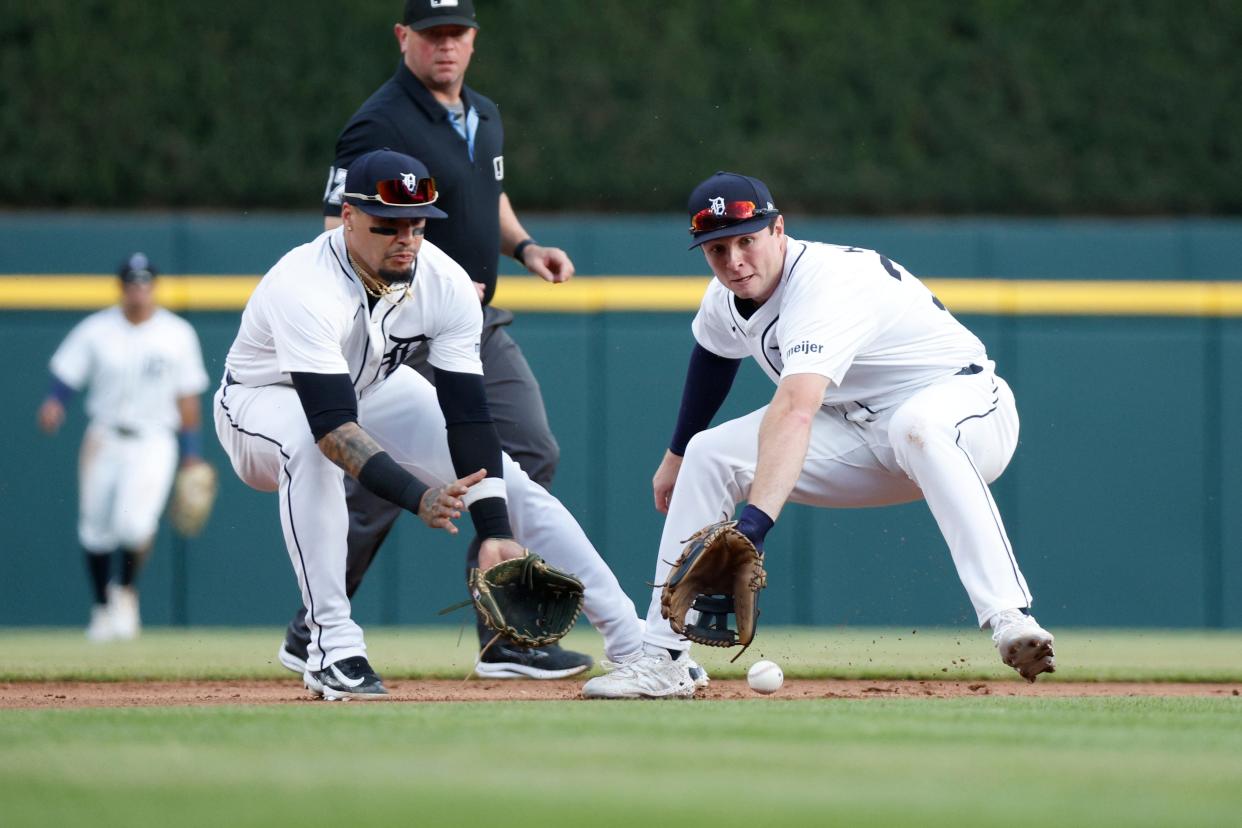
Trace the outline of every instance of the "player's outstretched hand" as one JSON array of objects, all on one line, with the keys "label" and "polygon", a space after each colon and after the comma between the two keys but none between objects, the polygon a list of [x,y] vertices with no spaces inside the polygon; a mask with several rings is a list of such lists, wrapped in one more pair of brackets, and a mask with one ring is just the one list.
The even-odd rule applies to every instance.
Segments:
[{"label": "player's outstretched hand", "polygon": [[490,538],[482,542],[479,554],[479,569],[485,571],[504,560],[523,556],[526,551],[518,542],[512,539],[496,538]]},{"label": "player's outstretched hand", "polygon": [[673,490],[682,464],[683,458],[667,450],[664,457],[652,480],[655,507],[661,514],[667,514]]},{"label": "player's outstretched hand", "polygon": [[453,536],[459,531],[452,521],[460,517],[464,504],[461,498],[467,491],[469,487],[486,478],[486,469],[480,469],[472,474],[445,485],[428,489],[421,498],[418,513],[419,518],[429,527],[435,529],[443,529]]},{"label": "player's outstretched hand", "polygon": [[575,272],[574,266],[570,258],[563,250],[553,247],[548,247],[532,244],[523,251],[523,260],[525,265],[530,272],[551,283],[561,283],[566,282],[572,278]]},{"label": "player's outstretched hand", "polygon": [[63,423],[65,416],[65,411],[63,406],[57,399],[50,397],[43,402],[38,411],[37,418],[40,429],[48,434],[55,434]]}]

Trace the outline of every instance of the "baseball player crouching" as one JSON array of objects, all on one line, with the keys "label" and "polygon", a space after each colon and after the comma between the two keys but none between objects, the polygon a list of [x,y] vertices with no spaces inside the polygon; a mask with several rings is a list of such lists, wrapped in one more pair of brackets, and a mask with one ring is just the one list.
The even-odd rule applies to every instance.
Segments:
[{"label": "baseball player crouching", "polygon": [[[554,566],[576,575],[585,584],[585,613],[603,636],[607,657],[619,663],[638,659],[642,631],[634,606],[567,509],[502,452],[485,397],[479,351],[483,312],[466,271],[423,237],[426,220],[442,218],[435,181],[419,160],[390,150],[376,150],[356,158],[347,175],[341,226],[288,253],[264,276],[245,307],[213,408],[217,433],[240,479],[258,490],[278,492],[280,521],[306,610],[311,635],[304,684],[323,699],[380,699],[388,693],[367,660],[362,629],[352,619],[346,588],[347,512],[343,475],[348,474],[373,493],[417,514],[425,485],[443,486],[483,468],[487,474],[461,497],[481,538],[480,569],[533,549]],[[426,341],[436,381],[434,386],[403,363],[411,348]]]},{"label": "baseball player crouching", "polygon": [[[1004,471],[1016,447],[1019,423],[1013,396],[977,337],[959,323],[919,280],[895,262],[872,250],[796,240],[785,234],[784,221],[763,181],[720,171],[696,187],[689,201],[692,247],[700,247],[714,275],[691,327],[695,338],[674,436],[653,479],[654,506],[666,516],[653,583],[664,585],[686,539],[747,501],[735,527],[759,549],[787,500],[828,508],[879,506],[925,499],[946,541],[981,628],[990,628],[1003,660],[1030,681],[1054,668],[1053,637],[1028,614],[1032,598],[987,485]],[[661,587],[657,586],[647,616],[644,657],[587,683],[585,696],[611,698],[684,695],[687,643],[661,614]],[[708,428],[731,386],[741,360],[749,355],[777,385],[770,404],[741,418]]]},{"label": "baseball player crouching", "polygon": [[[181,457],[181,464],[200,461],[200,396],[208,385],[197,334],[188,322],[157,305],[154,293],[155,269],[144,254],[135,252],[118,269],[122,295],[119,304],[94,313],[75,326],[51,358],[51,387],[38,412],[39,425],[48,435],[57,432],[65,419],[65,407],[77,391],[88,386],[86,406],[90,421],[83,438],[79,463],[79,540],[85,552],[93,594],[91,618],[86,634],[91,641],[135,638],[141,629],[136,579],[148,554]],[[116,580],[112,581],[111,558],[118,561]]]}]

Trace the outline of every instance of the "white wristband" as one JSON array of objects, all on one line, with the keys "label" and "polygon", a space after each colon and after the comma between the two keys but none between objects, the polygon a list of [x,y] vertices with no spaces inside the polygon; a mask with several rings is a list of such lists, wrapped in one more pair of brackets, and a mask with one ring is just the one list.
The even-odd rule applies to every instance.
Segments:
[{"label": "white wristband", "polygon": [[468,507],[478,500],[494,497],[498,497],[507,501],[507,490],[503,478],[489,477],[470,487],[462,498],[463,503]]}]

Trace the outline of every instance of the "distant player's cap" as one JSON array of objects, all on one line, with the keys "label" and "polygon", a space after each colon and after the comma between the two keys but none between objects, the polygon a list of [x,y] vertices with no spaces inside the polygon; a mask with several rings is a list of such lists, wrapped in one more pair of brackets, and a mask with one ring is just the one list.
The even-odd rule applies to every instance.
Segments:
[{"label": "distant player's cap", "polygon": [[475,12],[473,0],[406,0],[402,23],[415,30],[420,31],[437,26],[462,26],[479,29]]},{"label": "distant player's cap", "polygon": [[118,268],[118,277],[123,284],[148,284],[156,278],[157,271],[143,252],[136,252],[129,256]]},{"label": "distant player's cap", "polygon": [[438,200],[439,194],[435,181],[423,163],[410,156],[386,148],[366,153],[354,160],[348,168],[343,196],[344,201],[373,216],[392,218],[446,218],[447,214],[433,205]]},{"label": "distant player's cap", "polygon": [[689,249],[718,238],[753,233],[764,228],[773,217],[779,214],[766,185],[756,178],[730,172],[719,171],[695,187],[687,205],[691,222],[690,231],[693,239]]}]

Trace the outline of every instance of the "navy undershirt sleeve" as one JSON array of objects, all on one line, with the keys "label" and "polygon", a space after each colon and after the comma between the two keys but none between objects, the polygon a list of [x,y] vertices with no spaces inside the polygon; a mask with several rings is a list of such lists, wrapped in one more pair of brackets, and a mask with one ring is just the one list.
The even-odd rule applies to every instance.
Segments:
[{"label": "navy undershirt sleeve", "polygon": [[322,374],[299,372],[292,372],[290,375],[316,442],[329,433],[345,423],[357,421],[357,396],[351,379],[348,374]]},{"label": "navy undershirt sleeve", "polygon": [[65,383],[53,374],[50,381],[48,396],[54,398],[63,406],[67,406],[76,394],[76,389]]},{"label": "navy undershirt sleeve", "polygon": [[[492,420],[481,375],[447,371],[433,367],[437,396],[445,419],[450,454],[457,477],[464,477],[484,467],[491,478],[504,478],[500,440]],[[508,518],[507,502],[501,497],[488,497],[475,501],[469,508],[477,532],[482,538],[513,537]]]},{"label": "navy undershirt sleeve", "polygon": [[[348,374],[323,374],[292,372],[291,377],[316,442],[345,423],[357,421],[357,396],[352,382]],[[428,487],[395,462],[386,452],[381,451],[370,458],[361,468],[357,478],[364,488],[382,498],[417,514],[421,499]]]},{"label": "navy undershirt sleeve", "polygon": [[741,360],[722,357],[713,353],[696,343],[691,353],[676,425],[670,445],[670,451],[677,456],[684,456],[687,444],[694,435],[707,428],[727,396],[735,379]]}]

